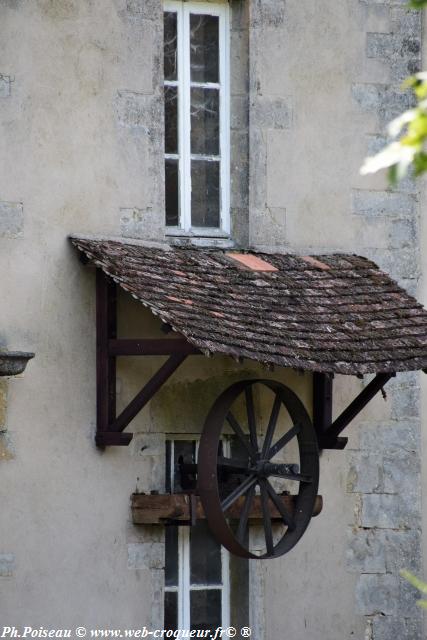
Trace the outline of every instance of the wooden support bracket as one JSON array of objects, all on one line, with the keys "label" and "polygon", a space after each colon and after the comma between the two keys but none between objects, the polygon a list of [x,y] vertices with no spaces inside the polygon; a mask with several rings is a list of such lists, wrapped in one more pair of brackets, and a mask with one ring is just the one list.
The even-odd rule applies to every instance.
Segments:
[{"label": "wooden support bracket", "polygon": [[348,439],[339,437],[340,434],[360,412],[385,385],[396,373],[379,373],[375,377],[334,421],[332,419],[333,379],[331,375],[320,373],[313,373],[313,420],[318,439],[319,449],[342,449],[346,446]]},{"label": "wooden support bracket", "polygon": [[[137,339],[117,338],[117,288],[112,279],[105,275],[101,269],[96,270],[96,342],[97,364],[97,421],[96,444],[101,447],[112,445],[117,446],[127,446],[134,434],[122,432],[179,367],[189,355],[201,355],[201,351],[191,345],[183,338]],[[333,376],[329,374],[313,373],[313,420],[317,435],[320,449],[342,449],[347,445],[347,439],[338,436],[367,404],[384,386],[395,373],[379,373],[343,412],[334,422],[332,416]],[[116,358],[125,356],[170,356],[121,413],[117,417],[116,410]]]},{"label": "wooden support bracket", "polygon": [[[101,447],[110,446],[127,446],[134,434],[122,432],[189,355],[198,355],[202,353],[182,338],[146,339],[117,339],[117,291],[115,283],[103,273],[101,269],[96,269],[96,320],[97,386],[97,421],[96,444]],[[116,416],[116,360],[117,356],[170,356],[121,413]]]}]

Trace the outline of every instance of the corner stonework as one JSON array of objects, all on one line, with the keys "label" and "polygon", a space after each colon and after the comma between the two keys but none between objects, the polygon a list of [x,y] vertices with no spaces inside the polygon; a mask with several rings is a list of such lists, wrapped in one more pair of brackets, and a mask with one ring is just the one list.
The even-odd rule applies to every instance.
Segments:
[{"label": "corner stonework", "polygon": [[404,568],[418,574],[422,573],[421,540],[421,497],[420,422],[417,402],[413,403],[414,397],[419,393],[418,374],[400,374],[388,384],[388,396],[391,402],[391,420],[381,423],[373,421],[363,423],[360,427],[359,449],[348,450],[349,468],[347,480],[347,493],[357,495],[357,507],[353,525],[348,529],[347,570],[359,575],[356,588],[356,600],[358,611],[366,617],[371,640],[387,640],[393,636],[402,640],[422,637],[422,615],[416,604],[417,592],[399,576],[399,571]]},{"label": "corner stonework", "polygon": [[24,215],[23,204],[18,202],[0,202],[0,238],[10,238],[14,239],[23,237],[24,227]]},{"label": "corner stonework", "polygon": [[277,145],[281,144],[283,134],[293,128],[294,109],[292,97],[288,95],[279,95],[271,93],[272,89],[265,86],[264,79],[268,57],[266,50],[270,45],[272,32],[279,34],[282,42],[288,42],[288,26],[286,20],[286,0],[251,0],[250,5],[249,54],[249,208],[250,214],[249,237],[250,246],[255,247],[260,250],[270,250],[273,246],[282,248],[287,245],[286,221],[286,195],[274,188],[269,180],[269,174],[276,163],[277,153]]},{"label": "corner stonework", "polygon": [[[421,541],[420,390],[418,373],[399,373],[386,385],[387,399],[390,404],[389,418],[385,423],[372,420],[361,425],[358,449],[348,450],[349,470],[347,480],[347,493],[356,496],[357,507],[354,514],[354,521],[348,531],[347,570],[357,575],[356,600],[358,612],[366,617],[366,637],[370,640],[412,640],[422,637],[422,614],[416,604],[417,592],[399,576],[399,571],[404,568],[418,574],[422,574]],[[386,144],[386,126],[389,121],[411,106],[411,96],[400,89],[403,79],[421,68],[421,12],[408,10],[400,0],[359,0],[366,8],[367,14],[380,11],[388,24],[382,33],[366,32],[365,52],[369,69],[369,59],[387,64],[385,83],[353,83],[352,92],[355,105],[376,117],[377,129],[366,134],[366,153],[371,156]],[[416,293],[420,271],[419,190],[411,180],[404,180],[396,190],[356,189],[352,193],[351,214],[360,221],[363,237],[358,240],[365,253],[412,294]]]},{"label": "corner stonework", "polygon": [[6,423],[7,403],[7,381],[4,379],[0,379],[0,463],[6,461],[13,459],[14,455],[9,435],[7,431]]},{"label": "corner stonework", "polygon": [[[154,241],[163,241],[164,237],[163,213],[165,208],[164,195],[164,142],[163,71],[163,3],[159,0],[126,0],[124,9],[120,11],[127,53],[130,63],[126,72],[121,78],[121,85],[117,87],[112,104],[116,128],[118,183],[126,184],[129,179],[133,180],[132,189],[128,190],[128,201],[122,202],[118,216],[118,224],[122,236]],[[146,50],[151,50],[152,54],[146,55]]]},{"label": "corner stonework", "polygon": [[9,75],[5,75],[0,73],[0,98],[6,98],[10,97],[11,93],[11,87],[12,79]]}]

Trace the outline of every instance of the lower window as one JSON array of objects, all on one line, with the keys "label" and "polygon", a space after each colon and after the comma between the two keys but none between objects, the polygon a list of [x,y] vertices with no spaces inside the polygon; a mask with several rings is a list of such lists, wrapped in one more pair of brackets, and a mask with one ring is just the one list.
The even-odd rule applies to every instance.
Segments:
[{"label": "lower window", "polygon": [[166,528],[165,607],[164,629],[179,629],[214,630],[218,627],[229,627],[229,607],[228,554],[213,538],[205,522],[201,522],[192,527],[178,527],[170,526]]},{"label": "lower window", "polygon": [[[198,521],[195,526],[166,526],[165,531],[165,587],[164,628],[168,630],[182,629],[207,630],[214,630],[219,627],[227,628],[230,624],[230,558],[228,552],[218,544],[211,534],[206,521]],[[189,473],[181,474],[180,463],[195,464],[197,457],[197,440],[168,440],[166,449],[168,477],[166,489],[174,493],[185,492],[194,488],[195,479]]]}]

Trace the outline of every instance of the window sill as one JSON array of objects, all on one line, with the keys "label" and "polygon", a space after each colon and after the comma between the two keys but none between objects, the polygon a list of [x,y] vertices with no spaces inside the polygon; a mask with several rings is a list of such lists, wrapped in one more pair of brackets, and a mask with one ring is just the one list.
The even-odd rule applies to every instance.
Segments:
[{"label": "window sill", "polygon": [[189,231],[184,231],[183,229],[176,227],[166,227],[165,234],[167,236],[187,238],[213,238],[230,239],[230,234],[220,229],[210,228],[194,228]]},{"label": "window sill", "polygon": [[199,247],[214,247],[226,249],[234,248],[235,244],[228,233],[217,229],[194,229],[187,232],[178,228],[168,227],[165,232],[165,236],[170,239],[170,243],[177,246],[184,245],[188,246],[189,245]]}]

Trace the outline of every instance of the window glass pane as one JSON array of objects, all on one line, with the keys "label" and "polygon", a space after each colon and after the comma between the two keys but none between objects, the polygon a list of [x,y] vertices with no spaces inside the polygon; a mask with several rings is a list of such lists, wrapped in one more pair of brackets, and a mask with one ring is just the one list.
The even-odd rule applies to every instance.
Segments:
[{"label": "window glass pane", "polygon": [[198,522],[197,525],[192,527],[190,533],[190,576],[191,584],[202,584],[209,585],[222,583],[222,575],[221,548],[212,535],[206,522]]},{"label": "window glass pane", "polygon": [[178,607],[177,605],[178,601],[177,592],[165,592],[164,609],[164,630],[173,630],[177,629],[178,625]]},{"label": "window glass pane", "polygon": [[165,586],[178,586],[178,528],[174,526],[165,526]]},{"label": "window glass pane", "polygon": [[222,625],[221,614],[221,590],[203,590],[191,591],[190,596],[190,619],[191,629],[200,630],[204,629],[213,630]]},{"label": "window glass pane", "polygon": [[190,53],[191,81],[198,82],[219,82],[219,20],[218,16],[191,14],[190,19]]},{"label": "window glass pane", "polygon": [[180,463],[193,464],[195,463],[195,441],[180,440],[176,440],[174,444],[174,492],[184,492],[195,488],[196,480],[196,475],[188,472],[186,472],[182,477],[180,469]]},{"label": "window glass pane", "polygon": [[177,80],[177,12],[165,12],[164,17],[164,74],[165,80]]},{"label": "window glass pane", "polygon": [[192,199],[191,204],[191,225],[197,227],[219,227],[220,219],[220,162],[212,161],[192,160],[191,165]]},{"label": "window glass pane", "polygon": [[219,91],[215,89],[191,88],[191,152],[194,154],[215,155],[219,155]]},{"label": "window glass pane", "polygon": [[165,188],[166,210],[166,225],[170,226],[174,226],[178,225],[179,215],[178,194],[179,196],[178,183],[178,160],[171,160],[167,159],[165,162]]},{"label": "window glass pane", "polygon": [[165,153],[178,154],[178,133],[177,129],[178,117],[178,91],[176,87],[165,86],[164,90],[165,110]]}]

